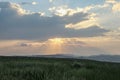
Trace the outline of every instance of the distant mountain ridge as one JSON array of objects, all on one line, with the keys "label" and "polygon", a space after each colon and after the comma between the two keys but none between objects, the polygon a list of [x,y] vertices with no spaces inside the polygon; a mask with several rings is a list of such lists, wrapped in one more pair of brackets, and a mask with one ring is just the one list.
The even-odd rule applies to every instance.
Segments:
[{"label": "distant mountain ridge", "polygon": [[33,55],[33,57],[43,57],[56,58],[69,58],[82,59],[86,59],[100,61],[112,62],[116,62],[120,63],[120,55],[99,55],[85,56],[76,56],[69,54],[56,54],[54,55]]},{"label": "distant mountain ridge", "polygon": [[112,62],[116,62],[120,63],[120,55],[93,55],[95,56],[82,57],[83,59],[87,59],[100,61]]},{"label": "distant mountain ridge", "polygon": [[78,56],[70,54],[55,54],[53,55],[11,55],[14,56],[19,56],[23,57],[21,56],[26,57],[37,57],[50,58],[68,58],[79,59],[83,59],[94,60],[98,61],[111,62],[115,62],[120,63],[120,55],[103,55],[105,54],[101,55],[97,55],[85,56]]}]

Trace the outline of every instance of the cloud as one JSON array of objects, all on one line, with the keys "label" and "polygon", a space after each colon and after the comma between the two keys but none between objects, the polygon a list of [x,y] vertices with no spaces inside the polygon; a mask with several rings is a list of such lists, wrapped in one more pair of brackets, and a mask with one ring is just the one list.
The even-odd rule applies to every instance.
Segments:
[{"label": "cloud", "polygon": [[38,3],[36,2],[32,2],[32,5],[36,5]]},{"label": "cloud", "polygon": [[32,45],[25,43],[21,43],[17,46],[24,47],[30,47]]},{"label": "cloud", "polygon": [[116,3],[117,0],[106,0],[107,3],[112,3],[112,4]]},{"label": "cloud", "polygon": [[49,8],[49,12],[50,11],[54,14],[60,16],[65,16],[66,15],[71,16],[75,14],[83,12],[83,13],[87,13],[89,10],[93,8],[92,6],[88,6],[84,8],[80,8],[72,9],[67,7],[69,6],[65,5],[61,5],[63,6],[53,7]]},{"label": "cloud", "polygon": [[120,42],[120,28],[119,28],[115,30],[113,30],[105,34],[106,36],[116,39],[114,40],[119,40]]},{"label": "cloud", "polygon": [[28,2],[21,2],[20,5],[30,5],[32,3]]},{"label": "cloud", "polygon": [[53,2],[55,0],[49,0],[49,2]]},{"label": "cloud", "polygon": [[112,10],[116,12],[120,12],[120,2],[116,3],[115,3],[112,8]]},{"label": "cloud", "polygon": [[54,15],[50,17],[48,16],[44,16],[40,14],[42,13],[30,13],[20,7],[20,5],[13,3],[4,2],[0,2],[0,9],[1,7],[0,16],[0,39],[27,39],[31,40],[34,39],[38,39],[43,40],[56,37],[63,37],[67,38],[78,37],[89,37],[100,36],[105,35],[103,34],[107,32],[110,30],[107,30],[95,25],[95,26],[93,25],[83,29],[77,29],[77,30],[69,28],[65,28],[65,25],[70,24],[75,24],[79,22],[86,21],[84,20],[89,20],[89,15],[91,15],[91,14],[84,12],[76,12],[71,15],[65,14],[67,15],[61,16],[53,14]]},{"label": "cloud", "polygon": [[21,6],[15,3],[4,2],[0,2],[0,7],[1,9],[0,13],[0,17],[4,16],[3,17],[4,19],[6,15],[6,18],[11,16],[12,19],[12,16],[22,15],[27,13],[26,10],[22,9]]},{"label": "cloud", "polygon": [[[109,29],[113,30],[111,29],[116,29],[120,26],[119,21],[120,16],[119,11],[119,9],[116,9],[114,6],[117,4],[119,4],[119,0],[106,0],[103,4],[95,5],[90,6],[93,7],[87,12],[91,12],[96,14],[95,18],[94,16],[95,20],[95,24],[96,22],[98,26],[99,25],[105,28]],[[92,21],[91,23],[93,23]]]},{"label": "cloud", "polygon": [[81,41],[81,39],[76,40],[78,39],[62,38],[57,38],[62,42],[60,43],[56,43],[56,38],[52,39],[50,39],[46,41],[42,42],[38,41],[28,41],[30,40],[24,41],[21,40],[17,41],[11,41],[11,39],[8,43],[7,41],[3,41],[3,43],[1,42],[0,43],[2,43],[2,44],[5,43],[7,42],[6,47],[1,47],[0,54],[1,55],[28,55],[33,54],[31,55],[36,55],[39,54],[37,55],[45,54],[43,55],[48,54],[67,54],[80,55],[78,56],[85,55],[90,55],[101,54],[105,54],[103,53],[107,54],[107,52],[105,52],[105,51],[98,48],[93,47],[90,45],[89,45],[85,42]]},{"label": "cloud", "polygon": [[88,20],[81,21],[77,23],[73,24],[73,23],[68,24],[64,27],[68,28],[81,29],[86,28],[97,25],[99,26],[99,25],[96,20],[95,16],[97,15],[93,13],[92,15],[91,13],[91,17],[90,15]]},{"label": "cloud", "polygon": [[[104,34],[105,33],[110,31],[103,28],[101,28],[97,26],[92,26],[90,27],[77,30],[74,31],[73,29],[70,29],[70,31],[67,32],[69,33],[65,36],[73,37],[73,36],[78,37],[92,37],[103,36]],[[71,34],[71,32],[72,32],[72,33]],[[69,36],[69,35],[70,35],[71,36]],[[69,30],[69,29],[68,29],[68,30]]]},{"label": "cloud", "polygon": [[0,8],[7,8],[11,6],[9,2],[0,2]]},{"label": "cloud", "polygon": [[39,3],[36,2],[22,2],[18,4],[22,5],[35,5]]}]

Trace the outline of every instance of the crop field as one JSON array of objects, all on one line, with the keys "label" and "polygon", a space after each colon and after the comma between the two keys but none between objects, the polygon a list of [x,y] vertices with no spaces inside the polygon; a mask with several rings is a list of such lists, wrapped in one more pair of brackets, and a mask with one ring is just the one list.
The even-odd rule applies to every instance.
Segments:
[{"label": "crop field", "polygon": [[72,59],[54,58],[47,58],[29,57],[0,57],[0,80],[120,80],[120,63],[118,63],[103,62],[88,60],[76,59]]}]

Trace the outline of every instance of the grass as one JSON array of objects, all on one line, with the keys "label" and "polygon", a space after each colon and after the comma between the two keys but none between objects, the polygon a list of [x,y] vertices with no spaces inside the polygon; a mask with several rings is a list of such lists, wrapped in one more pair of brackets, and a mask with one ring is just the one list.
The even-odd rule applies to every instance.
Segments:
[{"label": "grass", "polygon": [[115,63],[101,62],[89,60],[85,60],[71,59],[66,59],[48,58],[44,58],[26,57],[0,57],[0,80],[120,80],[120,63]]}]

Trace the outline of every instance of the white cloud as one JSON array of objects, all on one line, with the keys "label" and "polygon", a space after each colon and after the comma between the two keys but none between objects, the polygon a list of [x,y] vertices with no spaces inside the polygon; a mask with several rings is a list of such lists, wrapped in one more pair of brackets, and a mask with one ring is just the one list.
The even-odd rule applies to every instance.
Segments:
[{"label": "white cloud", "polygon": [[61,16],[65,16],[67,13],[66,9],[67,7],[66,5],[58,7],[56,7],[58,8],[54,7],[48,9],[56,15]]},{"label": "white cloud", "polygon": [[83,8],[79,8],[79,7],[75,9],[68,8],[68,6],[66,5],[62,5],[64,6],[53,7],[48,9],[52,12],[52,13],[59,16],[63,16],[68,15],[69,16],[73,15],[77,13],[84,12],[82,13],[86,13],[94,7],[90,6]]},{"label": "white cloud", "polygon": [[32,6],[33,5],[39,4],[36,2],[32,2]]},{"label": "white cloud", "polygon": [[106,3],[110,3],[113,4],[117,2],[116,0],[106,0]]},{"label": "white cloud", "polygon": [[49,2],[53,2],[55,0],[49,0]]},{"label": "white cloud", "polygon": [[21,6],[15,3],[12,3],[10,4],[13,10],[14,8],[18,13],[19,14],[21,15],[24,14],[22,15],[27,14],[27,11],[22,8],[21,7]]},{"label": "white cloud", "polygon": [[116,12],[120,12],[120,2],[116,3],[115,3],[112,8],[112,10]]},{"label": "white cloud", "polygon": [[39,3],[32,1],[34,2],[22,2],[18,4],[22,5],[37,5]]},{"label": "white cloud", "polygon": [[116,29],[120,26],[119,22],[120,16],[120,14],[112,11],[113,10],[106,9],[105,8],[106,12],[105,14],[104,12],[98,13],[97,18],[97,20],[100,25],[109,29]]},{"label": "white cloud", "polygon": [[[120,26],[119,21],[120,16],[119,11],[119,7],[115,8],[115,5],[120,3],[118,2],[120,1],[114,0],[106,0],[108,1],[100,5],[92,5],[92,8],[87,12],[94,13],[97,15],[93,18],[95,18],[97,24],[105,28],[113,30],[111,29],[115,29],[119,27]],[[110,2],[114,2],[115,3],[110,3]]]},{"label": "white cloud", "polygon": [[66,27],[67,28],[80,29],[87,28],[92,26],[97,25],[94,21],[90,20],[85,20],[87,21],[83,21],[75,24],[67,24]]},{"label": "white cloud", "polygon": [[2,11],[7,12],[8,11],[9,12],[8,15],[11,14],[15,13],[13,14],[15,15],[16,13],[16,15],[20,14],[18,15],[23,15],[29,13],[27,11],[22,8],[21,7],[19,4],[6,2],[0,2],[0,8],[2,13]]},{"label": "white cloud", "polygon": [[68,28],[79,29],[86,28],[97,25],[99,26],[99,25],[96,20],[95,18],[96,14],[94,13],[90,15],[89,14],[89,19],[87,20],[82,21],[75,24],[73,24],[71,23],[66,25],[65,27]]}]

